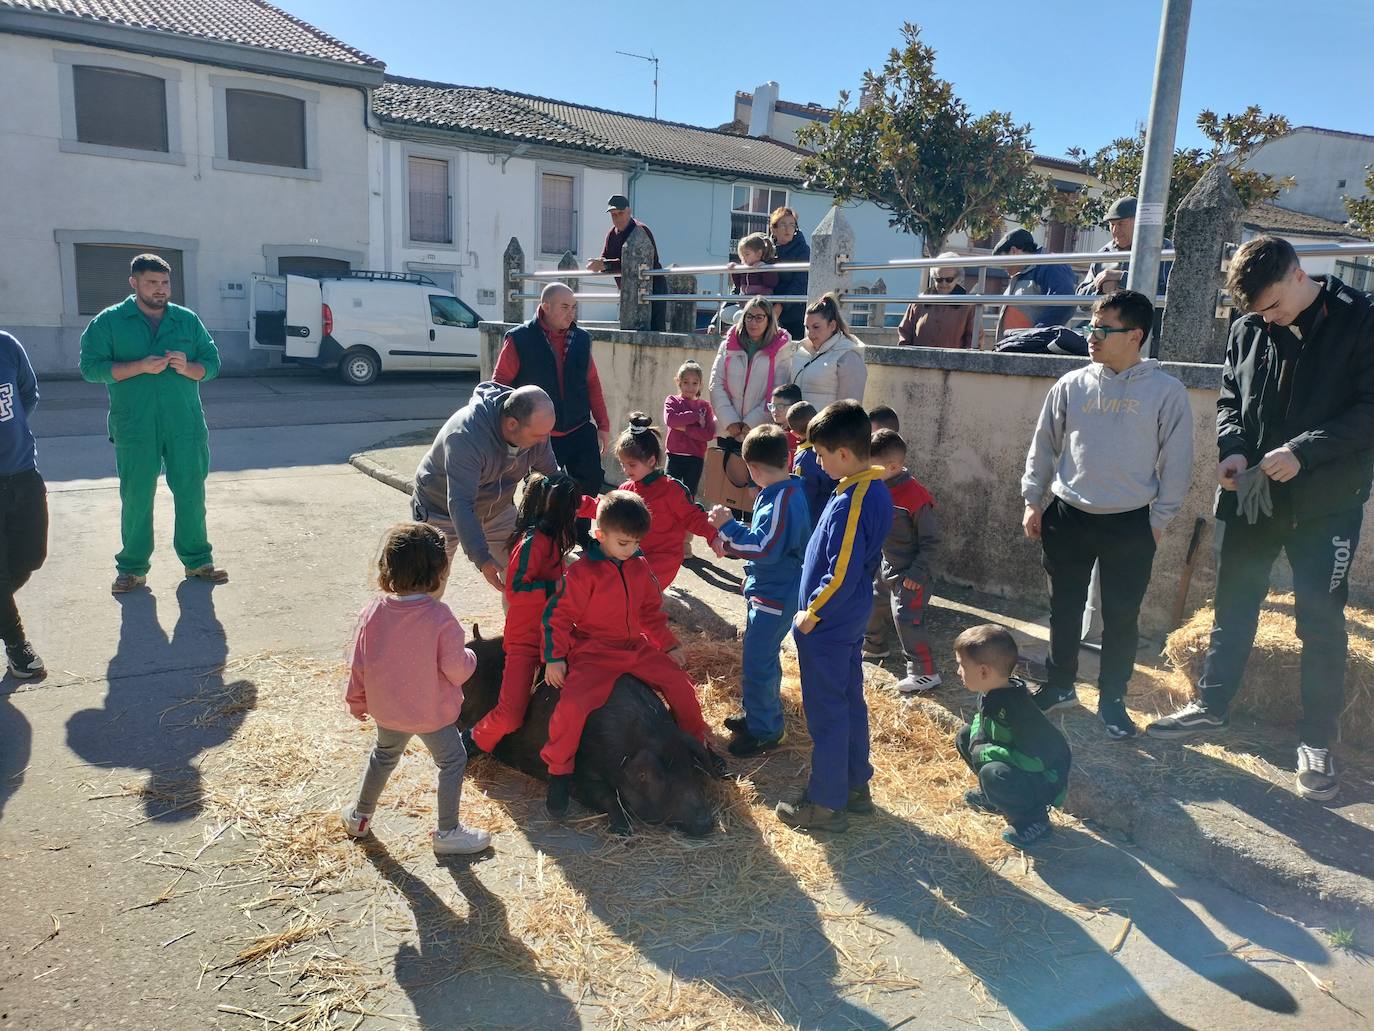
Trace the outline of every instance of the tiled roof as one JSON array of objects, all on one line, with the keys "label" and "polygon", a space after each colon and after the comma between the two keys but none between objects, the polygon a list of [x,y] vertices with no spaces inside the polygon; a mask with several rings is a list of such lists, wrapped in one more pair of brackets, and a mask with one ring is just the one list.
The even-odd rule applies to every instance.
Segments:
[{"label": "tiled roof", "polygon": [[799,162],[806,152],[778,142],[734,135],[725,132],[491,88],[462,86],[388,76],[385,84],[373,92],[373,108],[380,119],[635,157],[663,166],[800,183]]},{"label": "tiled roof", "polygon": [[1283,235],[1363,239],[1361,235],[1344,223],[1280,207],[1271,203],[1258,203],[1248,209],[1242,221],[1247,228]]},{"label": "tiled roof", "polygon": [[340,41],[309,24],[261,0],[0,0],[0,6],[23,11],[157,31],[362,66],[384,68],[384,63]]}]

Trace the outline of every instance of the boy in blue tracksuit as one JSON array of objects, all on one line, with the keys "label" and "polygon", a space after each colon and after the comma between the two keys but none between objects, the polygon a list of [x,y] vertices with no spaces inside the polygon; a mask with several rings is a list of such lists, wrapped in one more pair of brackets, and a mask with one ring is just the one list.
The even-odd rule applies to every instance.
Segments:
[{"label": "boy in blue tracksuit", "polygon": [[810,538],[804,562],[794,633],[800,668],[803,705],[813,745],[811,777],[799,798],[778,803],[777,816],[795,829],[841,831],[848,829],[847,812],[871,813],[868,715],[863,693],[862,642],[873,604],[873,581],[894,516],[892,496],[883,480],[886,471],[870,464],[871,427],[868,414],[856,401],[844,400],[829,404],[808,426],[808,437],[825,472],[839,481]]},{"label": "boy in blue tracksuit", "polygon": [[725,553],[746,560],[743,592],[748,604],[746,632],[743,637],[742,715],[728,717],[724,724],[734,735],[727,748],[736,757],[751,757],[774,749],[783,742],[784,730],[780,696],[781,674],[780,647],[796,613],[803,558],[812,524],[800,481],[788,473],[788,440],[783,430],[774,424],[754,428],[743,441],[742,454],[754,482],[761,487],[748,528],[732,518],[729,509],[716,505],[710,514],[710,522],[723,536]]},{"label": "boy in blue tracksuit", "polygon": [[836,480],[823,469],[812,444],[807,438],[807,430],[811,420],[816,416],[816,409],[809,402],[801,401],[793,405],[788,411],[788,422],[790,431],[800,438],[795,450],[792,465],[792,474],[801,480],[804,496],[807,502],[811,525],[815,525],[836,485]]}]

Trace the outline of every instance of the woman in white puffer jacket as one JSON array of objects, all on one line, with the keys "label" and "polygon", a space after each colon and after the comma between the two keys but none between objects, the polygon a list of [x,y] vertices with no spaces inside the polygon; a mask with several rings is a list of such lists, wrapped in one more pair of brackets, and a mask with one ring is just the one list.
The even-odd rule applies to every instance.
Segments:
[{"label": "woman in white puffer jacket", "polygon": [[850,334],[834,294],[826,294],[820,300],[809,304],[806,313],[806,337],[797,348],[792,363],[792,380],[801,390],[803,399],[815,406],[818,412],[833,401],[851,399],[862,404],[867,378],[867,371],[861,342]]},{"label": "woman in white puffer jacket", "polygon": [[753,297],[743,307],[721,344],[710,373],[709,390],[719,435],[739,441],[754,427],[772,422],[769,405],[773,388],[790,382],[795,348],[786,331],[778,326],[772,303],[761,297]]}]

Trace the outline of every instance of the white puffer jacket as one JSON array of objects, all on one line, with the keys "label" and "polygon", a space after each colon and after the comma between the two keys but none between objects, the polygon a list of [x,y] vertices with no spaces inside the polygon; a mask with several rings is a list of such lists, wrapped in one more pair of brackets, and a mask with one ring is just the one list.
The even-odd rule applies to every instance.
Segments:
[{"label": "white puffer jacket", "polygon": [[770,343],[758,350],[750,357],[740,344],[738,327],[732,327],[721,344],[711,370],[709,384],[710,399],[715,413],[717,432],[723,435],[731,424],[744,422],[751,428],[773,422],[768,407],[773,388],[791,382],[792,366],[796,349],[786,331],[780,329]]},{"label": "white puffer jacket", "polygon": [[792,380],[801,390],[803,399],[815,406],[818,412],[832,402],[843,399],[852,399],[862,404],[867,378],[867,371],[861,342],[855,338],[844,336],[837,332],[825,341],[818,352],[813,353],[805,342],[797,347],[792,364]]}]

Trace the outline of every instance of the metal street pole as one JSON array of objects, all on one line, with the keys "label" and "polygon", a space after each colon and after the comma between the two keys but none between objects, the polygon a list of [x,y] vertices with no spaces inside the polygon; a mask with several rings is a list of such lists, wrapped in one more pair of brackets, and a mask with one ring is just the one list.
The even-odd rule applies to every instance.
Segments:
[{"label": "metal street pole", "polygon": [[[1185,59],[1192,0],[1164,0],[1153,88],[1133,238],[1127,287],[1153,297],[1156,292],[1176,137],[1181,88]],[[1158,353],[1158,338],[1151,340],[1151,355]]]}]

